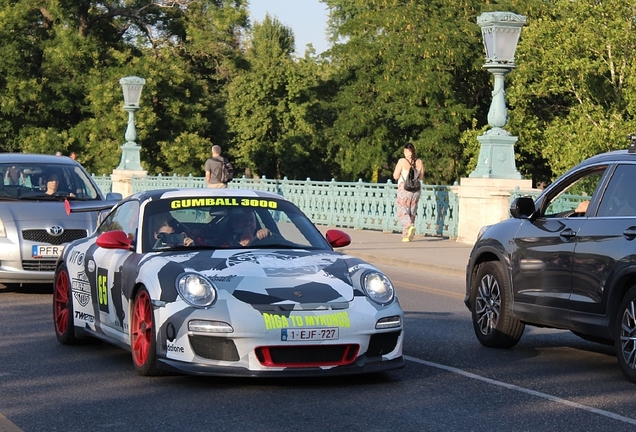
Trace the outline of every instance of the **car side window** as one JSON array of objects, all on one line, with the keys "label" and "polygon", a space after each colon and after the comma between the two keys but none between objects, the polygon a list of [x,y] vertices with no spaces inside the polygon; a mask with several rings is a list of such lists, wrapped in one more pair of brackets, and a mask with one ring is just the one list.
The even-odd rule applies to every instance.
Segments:
[{"label": "car side window", "polygon": [[623,164],[618,166],[614,172],[601,202],[597,214],[599,216],[611,217],[620,216],[636,216],[636,190],[633,185],[636,185],[636,165]]},{"label": "car side window", "polygon": [[579,176],[572,179],[569,183],[565,183],[561,189],[557,190],[552,198],[544,213],[545,217],[560,217],[583,216],[586,212],[589,205],[597,195],[597,191],[607,167],[603,166],[586,172]]},{"label": "car side window", "polygon": [[120,230],[125,232],[130,240],[135,241],[137,236],[137,231],[139,212],[139,203],[136,201],[129,201],[117,207],[114,211],[110,213],[97,230],[99,234],[110,231],[116,230]]}]

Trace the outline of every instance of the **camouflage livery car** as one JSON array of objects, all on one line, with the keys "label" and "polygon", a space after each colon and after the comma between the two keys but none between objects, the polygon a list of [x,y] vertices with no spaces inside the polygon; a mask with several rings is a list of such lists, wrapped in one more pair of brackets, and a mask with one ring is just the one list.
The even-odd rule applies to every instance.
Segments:
[{"label": "camouflage livery car", "polygon": [[[56,334],[61,344],[72,344],[85,337],[98,338],[131,351],[135,368],[142,375],[156,375],[166,371],[206,375],[254,376],[312,376],[379,372],[402,367],[403,313],[390,280],[375,267],[359,259],[333,251],[350,243],[350,237],[340,230],[328,230],[325,237],[296,206],[279,195],[263,192],[229,189],[176,189],[143,192],[128,197],[114,207],[92,236],[75,241],[66,247],[56,266],[53,308]],[[94,211],[89,204],[68,202],[69,212]]]}]

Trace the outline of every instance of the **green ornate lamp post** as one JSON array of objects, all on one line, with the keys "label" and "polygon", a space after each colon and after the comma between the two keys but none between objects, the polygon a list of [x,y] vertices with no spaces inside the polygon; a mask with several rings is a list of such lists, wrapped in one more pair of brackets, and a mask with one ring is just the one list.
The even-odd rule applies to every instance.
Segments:
[{"label": "green ornate lamp post", "polygon": [[145,79],[134,76],[130,76],[119,79],[123,90],[124,100],[124,110],[128,112],[128,122],[125,134],[126,143],[121,146],[122,152],[121,160],[117,170],[122,170],[143,171],[140,161],[140,147],[135,141],[137,137],[134,119],[135,112],[140,108],[139,103],[142,89],[145,83]]},{"label": "green ornate lamp post", "polygon": [[494,75],[494,89],[492,93],[492,100],[488,115],[489,130],[477,138],[481,144],[477,167],[468,177],[475,178],[496,178],[519,179],[523,178],[515,167],[514,145],[518,139],[503,128],[507,123],[508,117],[505,100],[504,81],[505,75],[515,68],[514,57],[521,30],[526,21],[526,17],[509,12],[487,12],[477,17],[477,23],[481,28],[486,54],[486,62],[483,67]]}]

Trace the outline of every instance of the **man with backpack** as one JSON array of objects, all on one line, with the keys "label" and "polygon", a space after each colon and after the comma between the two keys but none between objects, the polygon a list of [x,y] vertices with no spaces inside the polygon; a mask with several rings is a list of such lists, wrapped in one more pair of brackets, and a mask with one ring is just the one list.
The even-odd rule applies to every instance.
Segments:
[{"label": "man with backpack", "polygon": [[233,168],[230,162],[225,157],[221,156],[221,147],[215,144],[212,148],[212,157],[207,160],[205,166],[205,174],[207,187],[212,188],[226,188],[228,182],[232,180],[233,176]]}]

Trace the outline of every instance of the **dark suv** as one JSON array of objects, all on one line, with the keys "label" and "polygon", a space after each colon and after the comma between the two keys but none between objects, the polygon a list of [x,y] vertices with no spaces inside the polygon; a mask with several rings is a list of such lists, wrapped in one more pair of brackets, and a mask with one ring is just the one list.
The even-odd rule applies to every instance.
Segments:
[{"label": "dark suv", "polygon": [[526,325],[567,329],[584,339],[614,345],[621,370],[630,381],[636,382],[636,152],[624,150],[606,153],[588,159],[566,173],[540,194],[536,200],[524,196],[512,202],[510,210],[512,218],[482,229],[471,253],[467,269],[466,294],[465,303],[472,313],[474,330],[479,341],[488,347],[512,347],[520,340]]}]

